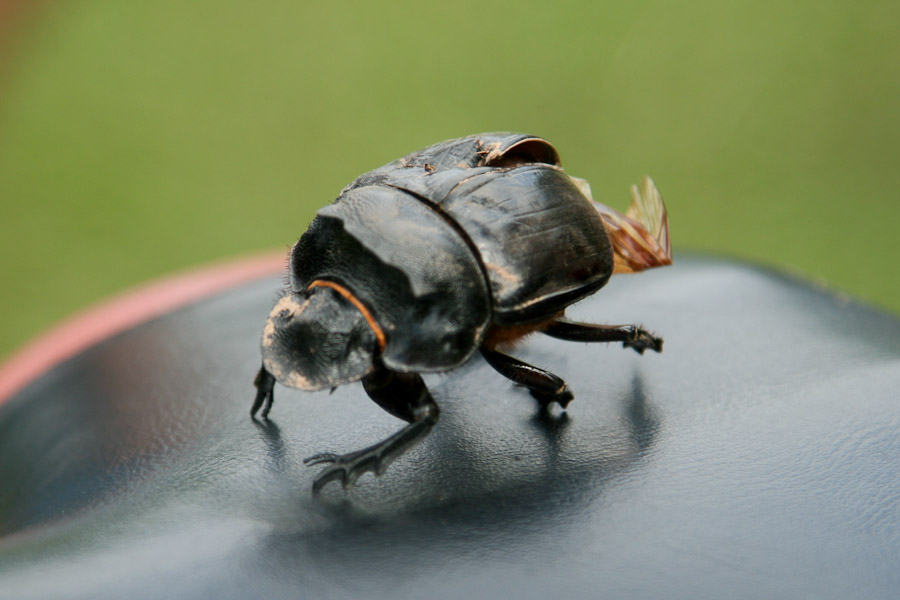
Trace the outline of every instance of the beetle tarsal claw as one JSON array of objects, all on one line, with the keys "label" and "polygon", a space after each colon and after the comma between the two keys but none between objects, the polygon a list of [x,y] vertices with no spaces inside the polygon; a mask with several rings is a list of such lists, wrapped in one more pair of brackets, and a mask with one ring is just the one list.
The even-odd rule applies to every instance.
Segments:
[{"label": "beetle tarsal claw", "polygon": [[544,392],[534,389],[529,390],[532,396],[540,402],[543,407],[548,408],[555,401],[564,411],[574,398],[573,394],[565,384],[561,389],[553,393]]},{"label": "beetle tarsal claw", "polygon": [[332,453],[321,453],[313,456],[307,457],[302,462],[308,466],[312,466],[325,463],[336,462],[340,458],[339,455]]},{"label": "beetle tarsal claw", "polygon": [[647,350],[652,350],[658,353],[662,352],[663,343],[663,339],[654,335],[647,331],[635,326],[632,338],[623,342],[623,347],[631,348],[642,355]]},{"label": "beetle tarsal claw", "polygon": [[328,482],[339,480],[345,490],[353,487],[360,476],[369,470],[377,476],[383,474],[389,461],[384,459],[382,449],[379,445],[359,451],[343,455],[328,452],[319,454],[306,458],[303,462],[308,466],[331,463],[328,467],[321,471],[315,478],[313,489],[317,492],[323,488]]}]

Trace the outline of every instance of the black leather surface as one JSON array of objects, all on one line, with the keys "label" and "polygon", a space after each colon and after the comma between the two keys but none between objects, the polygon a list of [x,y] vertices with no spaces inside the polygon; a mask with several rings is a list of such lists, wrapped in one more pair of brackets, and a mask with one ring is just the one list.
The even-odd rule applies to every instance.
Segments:
[{"label": "black leather surface", "polygon": [[900,331],[898,319],[781,276],[739,264],[682,255],[673,267],[640,275],[615,277],[605,289],[569,312],[573,317],[600,322],[640,322],[666,337],[665,353],[641,357],[618,347],[575,344],[535,335],[515,355],[563,375],[577,397],[565,415],[538,417],[534,400],[477,359],[452,374],[426,378],[443,413],[431,436],[377,479],[368,474],[348,493],[333,484],[317,499],[309,492],[316,470],[303,467],[301,458],[324,450],[351,451],[379,440],[401,425],[366,398],[359,384],[313,395],[279,388],[268,428],[249,420],[260,330],[280,282],[277,277],[244,286],[124,333],[59,366],[0,407],[0,598],[496,598],[896,598],[900,590]]}]

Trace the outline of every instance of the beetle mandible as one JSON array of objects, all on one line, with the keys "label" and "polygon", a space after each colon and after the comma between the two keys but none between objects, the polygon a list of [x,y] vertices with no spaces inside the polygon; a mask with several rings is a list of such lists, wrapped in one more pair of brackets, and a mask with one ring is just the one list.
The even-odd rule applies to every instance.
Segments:
[{"label": "beetle mandible", "polygon": [[479,352],[493,369],[528,390],[545,407],[554,402],[565,408],[574,397],[564,381],[553,373],[526,363],[500,351],[526,335],[537,331],[560,339],[587,342],[618,342],[642,354],[646,350],[661,351],[663,340],[636,325],[601,325],[573,322],[564,317],[565,308],[599,290],[614,272],[632,272],[672,263],[665,206],[649,178],[632,189],[633,203],[626,215],[592,201],[587,183],[564,173],[555,147],[540,137],[510,133],[487,133],[441,142],[362,175],[345,187],[333,203],[321,209],[290,252],[289,282],[269,315],[261,339],[263,363],[254,383],[258,390],[250,413],[267,419],[274,400],[274,383],[307,391],[321,390],[361,380],[367,395],[389,413],[408,422],[402,430],[375,445],[347,454],[322,453],[303,462],[328,465],[315,479],[314,492],[336,479],[348,488],[366,470],[380,475],[389,463],[422,439],[438,421],[439,409],[419,374],[455,370]]}]

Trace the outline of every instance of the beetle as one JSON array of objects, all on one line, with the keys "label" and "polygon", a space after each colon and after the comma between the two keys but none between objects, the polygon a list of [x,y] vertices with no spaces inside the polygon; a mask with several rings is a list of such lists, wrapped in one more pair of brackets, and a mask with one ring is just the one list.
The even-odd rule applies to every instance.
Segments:
[{"label": "beetle", "polygon": [[564,317],[565,308],[602,288],[614,272],[632,272],[671,263],[667,212],[650,178],[632,189],[632,205],[626,215],[592,201],[588,183],[564,173],[556,149],[541,137],[512,133],[488,133],[439,142],[360,176],[344,188],[334,202],[321,209],[289,253],[289,281],[267,318],[261,338],[262,365],[254,381],[257,391],[250,414],[267,420],[274,400],[274,384],[315,392],[360,380],[367,395],[387,412],[407,422],[401,430],[379,443],[349,454],[322,453],[305,459],[307,465],[328,465],[314,478],[314,492],[336,479],[349,488],[366,470],[382,475],[387,465],[425,437],[438,420],[439,409],[420,374],[454,370],[479,353],[498,373],[525,387],[544,408],[556,403],[565,409],[574,396],[561,377],[508,355],[504,350],[528,334],[540,332],[560,339],[587,342],[618,342],[638,352],[662,350],[663,339],[636,325],[601,325],[573,322]]}]

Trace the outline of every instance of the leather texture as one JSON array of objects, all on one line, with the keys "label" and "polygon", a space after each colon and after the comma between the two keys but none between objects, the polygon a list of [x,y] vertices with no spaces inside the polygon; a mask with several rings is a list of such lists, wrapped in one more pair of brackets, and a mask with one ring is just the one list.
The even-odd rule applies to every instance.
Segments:
[{"label": "leather texture", "polygon": [[278,387],[268,426],[249,419],[260,332],[282,279],[270,277],[242,285],[119,334],[58,365],[0,406],[0,598],[542,598],[897,598],[900,580],[900,320],[830,292],[754,266],[696,256],[677,256],[674,267],[612,279],[604,290],[571,308],[568,316],[593,322],[642,324],[665,337],[664,353],[641,356],[613,345],[571,343],[535,335],[511,354],[563,376],[576,396],[565,413],[539,414],[535,400],[493,371],[478,355],[459,371],[424,377],[442,413],[431,435],[377,479],[366,473],[349,492],[332,483],[317,497],[310,493],[316,471],[301,460],[318,452],[358,450],[398,430],[402,423],[377,407],[356,384],[313,394]]}]

